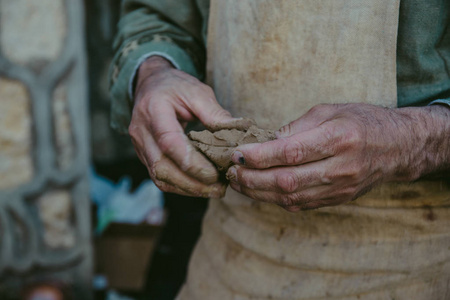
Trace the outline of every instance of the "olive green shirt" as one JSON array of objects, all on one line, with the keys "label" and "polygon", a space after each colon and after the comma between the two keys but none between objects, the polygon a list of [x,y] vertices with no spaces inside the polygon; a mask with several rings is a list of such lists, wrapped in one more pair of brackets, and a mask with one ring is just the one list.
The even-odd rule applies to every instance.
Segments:
[{"label": "olive green shirt", "polygon": [[[116,53],[110,68],[110,91],[112,99],[111,126],[125,134],[131,118],[132,100],[132,84],[133,78],[140,64],[151,55],[159,55],[168,59],[175,67],[200,79],[204,78],[206,58],[206,43],[209,6],[209,0],[123,0],[122,5],[122,14],[118,27],[118,32],[114,45]],[[402,0],[400,6],[397,51],[397,67],[398,107],[427,105],[431,102],[449,104],[450,92],[450,0]]]}]

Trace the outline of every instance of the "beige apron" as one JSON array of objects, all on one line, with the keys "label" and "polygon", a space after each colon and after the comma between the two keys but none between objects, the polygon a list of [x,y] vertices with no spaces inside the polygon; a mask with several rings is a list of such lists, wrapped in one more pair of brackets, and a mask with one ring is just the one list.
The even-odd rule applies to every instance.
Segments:
[{"label": "beige apron", "polygon": [[[450,299],[450,187],[442,182],[422,182],[409,185],[394,184],[381,186],[351,204],[305,212],[289,213],[274,205],[256,202],[229,189],[224,199],[211,201],[203,226],[203,233],[191,260],[187,281],[178,298],[182,300],[275,299],[416,299],[423,300]],[[297,118],[317,103],[363,102],[392,107],[396,107],[396,46],[399,0],[321,0],[213,0],[211,4],[208,51],[208,77],[221,103],[235,115],[255,118],[260,126],[275,129]]]}]

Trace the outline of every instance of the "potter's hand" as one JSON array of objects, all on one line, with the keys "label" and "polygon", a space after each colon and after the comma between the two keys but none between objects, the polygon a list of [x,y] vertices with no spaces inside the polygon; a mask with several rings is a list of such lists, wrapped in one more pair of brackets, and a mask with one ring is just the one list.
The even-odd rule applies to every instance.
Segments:
[{"label": "potter's hand", "polygon": [[426,174],[450,169],[450,108],[441,106],[414,108],[388,109],[366,104],[348,104],[344,105],[320,105],[313,108],[305,115],[280,129],[276,140],[261,144],[249,144],[238,147],[231,158],[238,165],[229,169],[227,176],[232,179],[230,184],[232,188],[254,199],[278,204],[290,211],[297,211],[301,209],[310,209],[341,204],[353,200],[381,182],[398,181],[413,181]]},{"label": "potter's hand", "polygon": [[218,172],[212,164],[192,147],[184,133],[184,128],[189,121],[199,120],[209,129],[215,129],[228,126],[232,127],[240,119],[235,119],[217,103],[212,89],[195,78],[181,71],[174,69],[168,61],[161,57],[153,56],[143,63],[139,69],[136,90],[135,103],[129,128],[129,133],[139,158],[148,168],[150,176],[154,182],[161,190],[185,195],[205,197],[221,197],[225,191],[225,186],[218,182]]}]

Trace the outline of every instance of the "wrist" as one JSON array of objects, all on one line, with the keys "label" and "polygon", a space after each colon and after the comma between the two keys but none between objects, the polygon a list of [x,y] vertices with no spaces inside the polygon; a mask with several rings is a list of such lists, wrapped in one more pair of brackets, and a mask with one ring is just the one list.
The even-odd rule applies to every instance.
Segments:
[{"label": "wrist", "polygon": [[139,67],[135,81],[135,96],[139,88],[144,81],[153,75],[159,72],[174,68],[171,62],[161,56],[153,55],[145,60]]},{"label": "wrist", "polygon": [[163,57],[158,55],[153,55],[145,60],[141,65],[139,68],[139,72],[145,72],[145,73],[154,71],[162,69],[173,68],[175,68],[174,67],[170,61]]},{"label": "wrist", "polygon": [[450,169],[450,108],[439,105],[425,107],[413,107],[397,109],[399,129],[402,136],[398,141],[400,150],[399,164],[395,172],[396,181],[414,181],[425,176],[442,172]]}]

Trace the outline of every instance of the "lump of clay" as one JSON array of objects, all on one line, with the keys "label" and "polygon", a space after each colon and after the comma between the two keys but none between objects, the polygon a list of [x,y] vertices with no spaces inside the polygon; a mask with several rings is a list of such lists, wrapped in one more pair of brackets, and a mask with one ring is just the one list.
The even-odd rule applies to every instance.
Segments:
[{"label": "lump of clay", "polygon": [[261,143],[276,139],[273,131],[261,129],[253,125],[246,129],[226,129],[213,132],[206,130],[198,132],[192,130],[188,135],[192,144],[211,161],[212,161],[220,172],[226,172],[230,166],[232,166],[231,156],[235,148],[240,145],[251,143]]}]

